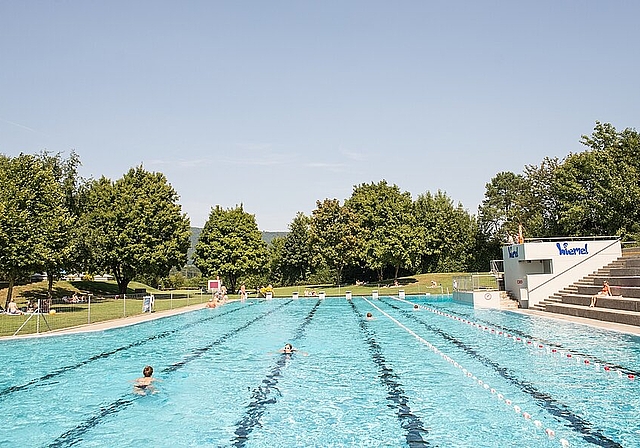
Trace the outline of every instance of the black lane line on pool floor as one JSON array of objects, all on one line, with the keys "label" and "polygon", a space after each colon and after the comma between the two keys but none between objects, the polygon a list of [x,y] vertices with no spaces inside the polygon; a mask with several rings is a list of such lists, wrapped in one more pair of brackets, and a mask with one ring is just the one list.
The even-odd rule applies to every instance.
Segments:
[{"label": "black lane line on pool floor", "polygon": [[[131,394],[128,394],[100,408],[100,412],[92,416],[82,423],[74,428],[64,433],[51,443],[47,445],[50,448],[56,448],[72,446],[81,441],[81,436],[95,426],[101,422],[104,417],[115,414],[128,407],[137,400],[144,397],[137,395],[131,398]],[[288,301],[250,320],[241,326],[223,335],[210,344],[194,351],[194,355],[180,362],[174,364],[162,370],[162,372],[173,372],[184,366],[189,362],[200,357],[210,349],[223,343],[228,339],[233,336],[244,330],[253,324],[284,307],[293,301],[288,299]]]},{"label": "black lane line on pool floor", "polygon": [[409,400],[404,391],[400,383],[396,380],[399,377],[394,373],[392,368],[388,366],[384,357],[380,346],[376,341],[374,332],[369,327],[366,323],[365,318],[355,305],[352,300],[348,300],[349,304],[359,320],[359,326],[366,339],[373,360],[379,370],[379,376],[380,380],[387,390],[387,400],[393,403],[397,411],[397,417],[400,422],[401,427],[406,431],[406,442],[409,447],[426,447],[430,446],[428,442],[424,440],[423,436],[429,435],[423,423],[419,417],[412,413],[410,406],[408,404]]},{"label": "black lane line on pool floor", "polygon": [[587,358],[598,363],[614,368],[626,375],[630,374],[640,378],[640,371],[631,369],[612,363],[603,360],[595,356],[571,349],[567,349],[561,344],[548,341],[542,338],[532,336],[520,330],[509,328],[499,324],[497,324],[485,319],[478,319],[474,316],[470,317],[466,314],[461,313],[442,308],[429,304],[428,306],[439,311],[465,318],[467,320],[485,324],[518,336],[541,343],[547,346],[563,350],[582,357]]},{"label": "black lane line on pool floor", "polygon": [[570,428],[581,434],[585,441],[599,446],[617,448],[623,446],[592,428],[592,424],[570,411],[568,406],[558,401],[548,394],[539,390],[531,383],[519,379],[506,368],[486,357],[464,343],[440,329],[429,324],[418,318],[413,310],[408,311],[384,300],[379,301],[398,311],[406,317],[420,324],[430,331],[439,335],[474,358],[482,364],[493,369],[501,376],[532,397],[544,409],[552,415],[567,421]]},{"label": "black lane line on pool floor", "polygon": [[75,369],[79,368],[97,360],[106,358],[117,353],[131,349],[152,341],[164,338],[175,333],[210,320],[219,318],[247,307],[251,304],[240,307],[184,325],[175,329],[163,332],[112,350],[98,354],[72,365],[62,367],[38,378],[33,379],[23,384],[13,386],[0,390],[0,402],[6,395],[26,389]]},{"label": "black lane line on pool floor", "polygon": [[[277,399],[275,395],[270,397],[272,390],[278,391],[277,386],[283,369],[294,354],[281,353],[276,363],[272,368],[270,372],[258,387],[254,388],[251,394],[252,401],[248,404],[244,417],[236,424],[235,436],[232,440],[233,446],[238,447],[244,447],[248,440],[249,436],[256,426],[261,426],[260,419],[264,413],[266,405],[276,403]],[[306,329],[306,326],[310,323],[323,299],[319,299],[293,334],[292,343],[302,338]]]}]

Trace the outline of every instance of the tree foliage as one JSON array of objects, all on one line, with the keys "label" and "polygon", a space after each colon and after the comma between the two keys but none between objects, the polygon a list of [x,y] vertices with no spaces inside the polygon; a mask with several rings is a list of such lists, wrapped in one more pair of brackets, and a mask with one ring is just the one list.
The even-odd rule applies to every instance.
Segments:
[{"label": "tree foliage", "polygon": [[419,261],[417,267],[420,272],[449,272],[464,271],[474,262],[473,245],[477,231],[476,219],[464,209],[461,204],[454,206],[453,201],[444,193],[439,191],[434,195],[428,192],[419,196],[414,203],[414,213],[416,221],[416,233],[414,237],[418,250]]},{"label": "tree foliage", "polygon": [[311,274],[312,266],[312,254],[310,244],[310,218],[299,212],[290,224],[288,233],[284,239],[281,254],[281,260],[280,267],[282,275],[282,279],[285,284],[291,285],[303,282],[307,280]]},{"label": "tree foliage", "polygon": [[145,171],[142,167],[131,168],[121,179],[113,182],[104,177],[92,183],[87,200],[87,208],[82,218],[83,232],[86,251],[91,256],[90,263],[94,269],[114,273],[121,294],[126,293],[129,282],[139,275],[155,278],[168,275],[171,267],[184,265],[189,244],[189,220],[181,211],[177,194],[163,174]]},{"label": "tree foliage", "polygon": [[55,246],[50,239],[56,238],[55,231],[66,219],[66,212],[63,206],[63,193],[50,166],[37,156],[22,154],[13,158],[0,156],[0,271],[9,280],[9,285],[5,307],[11,299],[15,281],[21,277],[43,269],[47,260],[54,256],[52,251]]},{"label": "tree foliage", "polygon": [[310,226],[310,240],[314,255],[314,264],[319,267],[325,265],[330,268],[336,284],[340,284],[344,268],[355,261],[359,253],[361,230],[359,226],[357,216],[348,208],[340,205],[338,199],[326,199],[322,201],[316,201],[316,210],[313,210]]},{"label": "tree foliage", "polygon": [[400,267],[410,267],[415,258],[416,248],[414,236],[415,220],[412,210],[412,200],[409,192],[401,192],[397,185],[388,185],[384,179],[378,183],[362,184],[355,187],[351,196],[345,203],[345,207],[355,215],[361,232],[359,236],[362,252],[359,257],[368,266],[378,272],[378,280],[382,280],[384,268],[391,265],[394,269],[396,279]]},{"label": "tree foliage", "polygon": [[44,151],[38,157],[46,168],[50,169],[62,193],[62,202],[54,204],[58,211],[47,223],[45,240],[46,244],[42,260],[44,270],[47,274],[48,282],[48,295],[51,297],[54,279],[59,277],[63,271],[72,269],[81,265],[82,261],[79,257],[83,254],[79,249],[76,224],[81,211],[80,203],[85,184],[85,180],[79,177],[78,170],[80,159],[76,153],[72,152],[68,158],[64,159],[61,154],[50,154]]},{"label": "tree foliage", "polygon": [[205,275],[214,276],[220,276],[230,288],[231,291],[235,291],[240,279],[246,276],[263,272],[267,270],[267,249],[253,215],[246,213],[241,205],[230,209],[224,209],[218,206],[212,209],[195,248],[194,257],[194,263]]}]

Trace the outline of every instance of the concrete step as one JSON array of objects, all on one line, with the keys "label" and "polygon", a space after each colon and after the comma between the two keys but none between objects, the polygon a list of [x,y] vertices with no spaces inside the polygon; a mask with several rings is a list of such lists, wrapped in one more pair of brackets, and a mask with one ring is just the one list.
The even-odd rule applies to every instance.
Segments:
[{"label": "concrete step", "polygon": [[633,286],[640,287],[640,276],[631,276],[629,277],[611,277],[608,279],[610,286]]},{"label": "concrete step", "polygon": [[[626,298],[640,298],[640,287],[634,286],[615,286],[611,285],[611,292],[613,296],[622,296]],[[592,296],[597,294],[602,290],[601,286],[595,285],[590,286],[579,286],[577,291],[573,293],[584,295],[588,295]]]},{"label": "concrete step", "polygon": [[610,276],[613,277],[621,277],[640,276],[640,267],[630,268],[626,267],[628,268],[619,268],[611,269]]},{"label": "concrete step", "polygon": [[596,307],[592,308],[586,306],[567,304],[550,304],[545,307],[545,311],[561,314],[594,319],[631,325],[640,326],[640,312]]},{"label": "concrete step", "polygon": [[[618,296],[613,296],[609,297],[598,297],[596,304],[596,308],[601,309],[623,310],[628,311],[640,312],[640,299],[632,298],[626,298]],[[563,297],[562,304],[584,306],[588,307],[590,304],[592,295],[571,295]]]}]

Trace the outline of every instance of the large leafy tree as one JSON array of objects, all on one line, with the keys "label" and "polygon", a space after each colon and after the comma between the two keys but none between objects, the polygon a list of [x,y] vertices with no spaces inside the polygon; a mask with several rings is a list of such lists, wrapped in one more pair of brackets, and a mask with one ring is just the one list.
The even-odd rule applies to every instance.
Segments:
[{"label": "large leafy tree", "polygon": [[292,285],[307,280],[311,273],[312,265],[312,260],[309,231],[310,225],[310,218],[302,213],[300,211],[289,225],[289,231],[284,239],[284,244],[281,253],[280,267],[284,283],[288,285]]},{"label": "large leafy tree", "polygon": [[559,213],[559,225],[564,235],[629,235],[639,232],[640,212],[640,136],[635,130],[628,129],[619,132],[610,124],[597,123],[592,136],[583,136],[581,142],[590,149],[583,152],[569,155],[558,169],[553,186],[553,194],[557,197]]},{"label": "large leafy tree", "polygon": [[[523,203],[526,208],[526,213],[523,213],[523,225],[527,228],[530,235],[541,237],[557,236],[563,234],[559,225],[560,215],[560,210],[557,197],[553,190],[557,177],[560,162],[558,158],[544,158],[540,165],[528,165],[524,167],[524,176],[527,181],[527,187],[522,191]],[[515,231],[515,226],[511,226],[511,231]]]},{"label": "large leafy tree", "polygon": [[81,193],[85,185],[85,181],[78,176],[77,168],[80,164],[80,160],[77,154],[73,151],[66,160],[59,153],[54,155],[44,152],[38,156],[44,165],[51,170],[62,192],[62,203],[55,205],[61,208],[47,223],[45,245],[45,250],[42,260],[48,280],[48,292],[51,296],[54,279],[58,277],[62,271],[79,266],[80,261],[78,257],[81,253],[76,235],[76,222],[80,212]]},{"label": "large leafy tree", "polygon": [[55,237],[55,230],[64,218],[66,213],[63,205],[63,194],[50,165],[44,163],[40,157],[22,154],[13,158],[0,156],[0,271],[7,279],[9,284],[5,307],[11,299],[16,280],[33,272],[44,268],[44,260],[51,256],[52,244],[50,239]]},{"label": "large leafy tree", "polygon": [[270,241],[271,242],[267,245],[268,263],[268,267],[269,271],[268,276],[268,282],[274,285],[287,285],[283,278],[283,268],[282,264],[284,259],[283,257],[283,253],[285,245],[285,236],[277,236]]},{"label": "large leafy tree", "polygon": [[496,242],[505,241],[508,235],[512,235],[518,231],[518,226],[523,223],[526,214],[525,195],[528,188],[527,179],[522,175],[509,172],[500,172],[486,184],[485,198],[479,208],[479,214],[478,218],[481,231],[487,236],[487,240]]},{"label": "large leafy tree", "polygon": [[254,216],[244,211],[242,205],[229,209],[224,209],[218,206],[212,209],[203,229],[194,252],[194,264],[206,275],[212,275],[221,276],[231,290],[235,291],[239,280],[244,277],[258,274],[266,270],[267,258],[267,246],[263,240]]},{"label": "large leafy tree", "polygon": [[138,275],[156,279],[167,275],[172,267],[183,266],[186,262],[190,231],[188,218],[181,211],[177,194],[163,174],[145,171],[141,166],[132,169],[116,182],[112,182],[104,177],[93,183],[88,193],[86,212],[82,215],[82,222],[85,246],[91,257],[91,263],[94,269],[114,273],[121,294],[126,293],[128,284]]},{"label": "large leafy tree", "polygon": [[419,267],[422,272],[443,272],[464,271],[473,265],[474,258],[472,249],[477,230],[476,219],[464,209],[461,204],[454,206],[453,201],[444,193],[439,191],[434,195],[428,192],[419,196],[414,203],[414,210],[417,233],[416,238],[419,245]]},{"label": "large leafy tree", "polygon": [[316,210],[313,210],[310,225],[310,241],[314,258],[314,265],[319,267],[326,266],[332,271],[335,284],[340,284],[344,268],[354,262],[358,256],[361,243],[359,238],[361,234],[357,216],[348,208],[340,205],[338,199],[326,199],[322,201],[316,201]]},{"label": "large leafy tree", "polygon": [[384,179],[378,183],[364,184],[355,187],[351,196],[345,203],[345,207],[352,211],[357,217],[362,232],[360,237],[363,243],[363,249],[362,258],[366,265],[377,272],[379,281],[383,279],[384,268],[391,265],[395,271],[394,277],[397,278],[400,267],[410,267],[414,259],[417,248],[415,241],[415,220],[412,211],[412,200],[409,192],[401,192],[397,185],[388,185]]}]

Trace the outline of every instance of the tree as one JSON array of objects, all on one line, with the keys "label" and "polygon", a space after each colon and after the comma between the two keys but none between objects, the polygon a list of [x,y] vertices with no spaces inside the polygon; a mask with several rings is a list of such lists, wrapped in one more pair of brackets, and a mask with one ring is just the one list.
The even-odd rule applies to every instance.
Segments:
[{"label": "tree", "polygon": [[[531,165],[524,166],[524,175],[527,180],[528,187],[522,192],[527,209],[527,217],[523,219],[523,223],[528,230],[529,234],[541,237],[547,237],[558,236],[562,234],[561,228],[559,223],[560,219],[560,212],[558,198],[554,191],[554,186],[557,182],[558,169],[560,165],[559,159],[545,157],[539,166]],[[515,227],[511,230],[515,231]]]},{"label": "tree", "polygon": [[226,210],[218,206],[212,209],[203,229],[194,252],[194,264],[206,275],[219,275],[226,281],[231,291],[235,291],[238,282],[242,277],[260,273],[266,271],[267,255],[267,248],[262,238],[254,216],[245,212],[241,204],[240,206]]},{"label": "tree", "polygon": [[553,188],[553,193],[557,198],[560,217],[559,222],[562,232],[566,235],[580,236],[597,234],[602,235],[629,235],[638,232],[638,224],[640,220],[640,210],[638,206],[640,199],[640,135],[630,128],[618,133],[612,125],[597,122],[593,134],[589,136],[582,136],[581,142],[590,149],[584,152],[569,155],[558,169]]},{"label": "tree", "polygon": [[55,179],[59,186],[63,195],[61,204],[55,204],[60,210],[46,222],[45,251],[42,258],[43,265],[48,279],[48,296],[52,295],[53,282],[63,270],[71,269],[78,265],[77,255],[81,253],[78,249],[75,224],[80,212],[80,203],[81,192],[84,187],[84,180],[80,179],[77,172],[80,160],[76,153],[72,152],[68,159],[63,159],[60,153],[53,155],[43,151],[38,157],[44,165],[51,169]]},{"label": "tree", "polygon": [[277,286],[285,284],[283,278],[283,270],[282,266],[283,258],[283,252],[285,244],[285,237],[281,236],[275,236],[267,246],[268,270],[269,270],[268,277],[270,283]]},{"label": "tree", "polygon": [[309,238],[310,218],[299,212],[290,224],[288,233],[284,239],[284,246],[281,253],[282,256],[280,264],[284,284],[289,285],[293,285],[307,280],[311,273],[312,263],[312,257]]},{"label": "tree", "polygon": [[525,216],[524,197],[528,187],[528,183],[524,176],[510,172],[500,172],[486,185],[485,198],[479,208],[479,223],[481,231],[487,236],[487,240],[496,242],[505,241],[508,235],[514,235],[518,230],[518,226],[523,223]]},{"label": "tree", "polygon": [[52,232],[65,212],[62,206],[63,198],[62,192],[51,168],[36,156],[22,154],[14,158],[0,156],[0,270],[6,277],[9,283],[5,307],[10,302],[16,280],[44,267],[43,260],[50,256]]},{"label": "tree", "polygon": [[357,218],[362,232],[360,238],[363,243],[363,251],[362,258],[366,265],[377,272],[379,281],[383,279],[383,271],[386,266],[393,266],[395,271],[394,278],[397,278],[400,267],[409,267],[414,259],[417,248],[415,244],[415,221],[412,211],[412,200],[409,192],[401,192],[398,186],[394,185],[390,186],[383,180],[378,183],[364,184],[355,187],[351,196],[345,203],[345,207],[352,211]]},{"label": "tree", "polygon": [[338,199],[326,199],[322,201],[316,201],[316,210],[313,210],[310,225],[310,241],[314,256],[314,266],[321,266],[325,264],[332,270],[335,284],[341,283],[343,269],[355,260],[359,252],[360,242],[359,237],[361,233],[357,217],[350,209],[340,206]]},{"label": "tree", "polygon": [[417,233],[416,237],[419,244],[419,266],[422,272],[445,272],[466,271],[474,262],[473,244],[477,230],[477,225],[474,217],[464,210],[461,204],[454,206],[453,201],[444,193],[439,191],[434,195],[428,192],[419,196],[414,203],[414,213],[416,221]]},{"label": "tree", "polygon": [[114,273],[120,293],[125,295],[129,282],[139,275],[145,275],[156,279],[168,275],[171,268],[183,266],[186,262],[186,256],[189,245],[189,220],[181,211],[177,194],[163,174],[149,172],[140,167],[132,169],[116,182],[112,182],[104,177],[92,183],[88,196],[87,209],[82,218],[83,235],[87,251],[90,255],[92,268]]}]

